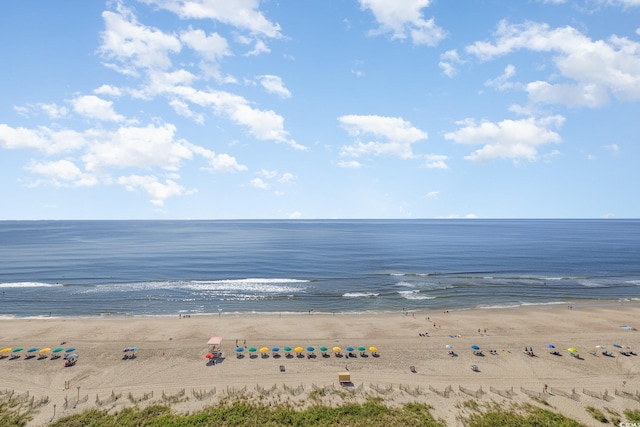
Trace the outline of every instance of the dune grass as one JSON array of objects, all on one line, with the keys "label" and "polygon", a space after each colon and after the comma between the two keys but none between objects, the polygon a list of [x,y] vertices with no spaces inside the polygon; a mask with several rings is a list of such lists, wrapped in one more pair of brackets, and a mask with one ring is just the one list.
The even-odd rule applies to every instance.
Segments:
[{"label": "dune grass", "polygon": [[0,396],[0,427],[24,427],[32,418],[32,410],[14,397],[13,394],[5,394],[3,392]]}]

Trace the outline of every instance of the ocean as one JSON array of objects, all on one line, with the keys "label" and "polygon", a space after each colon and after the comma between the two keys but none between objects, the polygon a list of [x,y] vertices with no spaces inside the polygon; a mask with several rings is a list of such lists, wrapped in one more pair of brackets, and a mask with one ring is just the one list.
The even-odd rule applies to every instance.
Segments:
[{"label": "ocean", "polygon": [[621,302],[640,299],[640,220],[347,220],[129,221],[0,221],[0,317],[144,315],[223,314],[238,312],[330,312],[347,313],[482,308],[606,301]]}]

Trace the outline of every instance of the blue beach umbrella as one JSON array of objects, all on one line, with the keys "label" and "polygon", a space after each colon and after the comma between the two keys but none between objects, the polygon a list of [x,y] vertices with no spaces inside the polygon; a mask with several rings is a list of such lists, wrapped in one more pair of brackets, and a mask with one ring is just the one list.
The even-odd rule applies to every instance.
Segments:
[{"label": "blue beach umbrella", "polygon": [[72,353],[73,354],[68,354],[65,358],[65,359],[69,360],[67,359],[77,358],[78,356],[78,354]]},{"label": "blue beach umbrella", "polygon": [[33,353],[38,351],[40,349],[37,347],[33,347],[27,350],[28,353]]},{"label": "blue beach umbrella", "polygon": [[244,351],[244,347],[237,347],[235,351],[238,353],[240,353]]},{"label": "blue beach umbrella", "polygon": [[274,353],[276,353],[280,351],[280,348],[278,347],[274,347],[270,350]]},{"label": "blue beach umbrella", "polygon": [[547,344],[547,348],[552,349],[556,347],[552,344]]},{"label": "blue beach umbrella", "polygon": [[76,349],[73,347],[71,347],[67,349],[66,348],[65,353],[71,353],[75,351]]},{"label": "blue beach umbrella", "polygon": [[307,351],[311,352],[315,351],[315,348],[313,346],[309,346],[305,349],[307,349]]},{"label": "blue beach umbrella", "polygon": [[354,351],[354,348],[350,346],[348,347],[346,347],[346,351],[350,352]]},{"label": "blue beach umbrella", "polygon": [[614,347],[619,348],[623,348],[623,346],[618,344],[613,344]]},{"label": "blue beach umbrella", "polygon": [[470,348],[474,350],[479,350],[480,348],[479,346],[475,345],[471,345],[471,347]]}]

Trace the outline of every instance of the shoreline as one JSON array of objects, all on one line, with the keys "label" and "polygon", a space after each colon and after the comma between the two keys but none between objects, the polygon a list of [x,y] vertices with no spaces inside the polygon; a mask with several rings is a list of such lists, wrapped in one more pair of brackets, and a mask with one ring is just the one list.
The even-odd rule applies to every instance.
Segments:
[{"label": "shoreline", "polygon": [[17,320],[36,319],[40,320],[53,319],[105,319],[118,318],[141,319],[147,318],[151,319],[174,318],[178,316],[187,315],[194,317],[217,317],[250,316],[295,316],[299,315],[324,316],[368,316],[427,313],[438,313],[443,311],[456,312],[506,310],[541,310],[571,306],[575,308],[602,307],[640,307],[640,298],[626,298],[624,299],[576,299],[564,301],[536,303],[523,303],[516,305],[497,305],[487,306],[459,307],[448,309],[444,308],[415,308],[388,310],[337,311],[321,311],[313,309],[307,312],[301,311],[236,311],[228,312],[222,311],[218,313],[184,313],[180,311],[168,314],[118,314],[104,313],[92,315],[49,315],[27,316],[21,317],[9,314],[0,314],[0,321],[7,320]]},{"label": "shoreline", "polygon": [[[621,329],[620,325],[640,326],[640,303],[619,305],[612,301],[602,304],[575,303],[570,310],[566,304],[493,309],[402,311],[372,314],[295,313],[196,315],[184,318],[176,316],[126,316],[0,319],[0,347],[54,347],[63,342],[75,348],[79,356],[76,366],[64,368],[61,359],[0,360],[3,389],[49,399],[29,425],[45,425],[53,415],[53,405],[57,405],[57,417],[93,408],[106,409],[166,402],[165,397],[187,394],[172,405],[178,412],[192,412],[234,395],[249,395],[251,400],[273,402],[289,401],[300,407],[315,389],[331,390],[322,403],[339,404],[345,392],[337,382],[337,374],[348,369],[354,387],[346,389],[356,402],[376,395],[392,406],[415,400],[434,406],[434,416],[446,419],[449,425],[456,425],[457,404],[473,398],[480,403],[495,400],[541,404],[526,393],[530,392],[542,397],[551,409],[589,425],[599,425],[584,411],[586,406],[613,410],[640,409],[640,401],[614,395],[614,391],[637,393],[640,389],[640,356],[623,356],[613,343],[640,353],[640,332]],[[376,346],[379,356],[338,357],[332,352],[325,358],[315,349],[315,357],[284,357],[274,357],[272,350],[251,358],[248,347],[318,347]],[[214,365],[207,364],[207,340],[212,336],[223,336],[223,359]],[[123,349],[128,346],[138,347],[136,359],[123,361]],[[603,344],[615,357],[604,357],[596,347]],[[491,392],[491,388],[498,391],[514,390],[510,399]],[[552,342],[562,356],[552,356],[546,346]],[[580,396],[578,402],[561,394],[573,390]],[[599,399],[586,393],[603,394],[606,390],[612,400]],[[246,348],[243,359],[237,357],[235,344]],[[120,393],[123,397],[103,407],[101,403]],[[485,354],[479,357],[469,348],[477,344]],[[571,357],[567,349],[577,347],[581,358]],[[305,390],[295,397],[286,390],[300,387]],[[535,358],[523,353],[524,346],[534,348]],[[556,393],[542,395],[545,383]],[[482,390],[475,398],[462,390]],[[457,356],[449,357],[446,346],[451,345]],[[448,398],[439,394],[449,387],[453,390]],[[479,372],[471,371],[470,365],[478,365]]]}]

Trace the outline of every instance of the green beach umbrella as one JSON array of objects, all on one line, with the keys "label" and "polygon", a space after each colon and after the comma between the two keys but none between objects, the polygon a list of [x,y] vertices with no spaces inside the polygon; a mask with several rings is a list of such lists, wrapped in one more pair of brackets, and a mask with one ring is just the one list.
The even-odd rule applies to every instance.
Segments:
[{"label": "green beach umbrella", "polygon": [[318,349],[323,352],[329,351],[328,350],[328,348],[324,346],[323,346]]},{"label": "green beach umbrella", "polygon": [[257,348],[255,347],[251,347],[247,350],[250,352],[256,352],[257,350]]},{"label": "green beach umbrella", "polygon": [[24,348],[22,347],[17,347],[19,348],[14,348],[12,351],[12,353],[20,352],[24,350]]},{"label": "green beach umbrella", "polygon": [[64,348],[62,347],[57,347],[52,350],[52,353],[58,353],[64,350]]},{"label": "green beach umbrella", "polygon": [[284,349],[284,351],[288,352],[292,351],[292,347],[288,346],[286,346],[282,349]]},{"label": "green beach umbrella", "polygon": [[360,346],[356,349],[361,352],[367,351],[366,350],[366,348],[364,346]]}]

